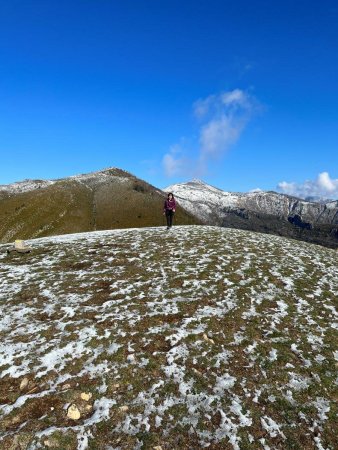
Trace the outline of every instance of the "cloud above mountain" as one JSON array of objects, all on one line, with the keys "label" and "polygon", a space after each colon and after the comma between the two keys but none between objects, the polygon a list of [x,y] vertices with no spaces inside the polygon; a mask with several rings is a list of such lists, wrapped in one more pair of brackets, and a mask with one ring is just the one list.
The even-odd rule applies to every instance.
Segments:
[{"label": "cloud above mountain", "polygon": [[200,176],[206,173],[210,161],[220,159],[239,139],[243,131],[248,123],[261,107],[257,100],[251,94],[239,89],[221,93],[197,100],[193,106],[194,116],[198,124],[198,140],[192,157],[188,157],[186,148],[181,144],[177,144],[171,147],[168,152],[164,155],[162,162],[166,175],[170,177],[179,175],[186,176]]},{"label": "cloud above mountain", "polygon": [[307,198],[312,197],[317,198],[338,199],[338,179],[332,179],[328,172],[321,172],[315,180],[307,180],[303,183],[289,182],[284,181],[279,183],[277,186],[278,190],[286,194],[293,195],[302,198]]},{"label": "cloud above mountain", "polygon": [[184,149],[184,145],[180,144],[176,144],[171,146],[168,153],[165,154],[162,161],[163,166],[165,170],[165,174],[169,177],[184,175],[187,176],[194,176],[194,161],[188,158]]}]

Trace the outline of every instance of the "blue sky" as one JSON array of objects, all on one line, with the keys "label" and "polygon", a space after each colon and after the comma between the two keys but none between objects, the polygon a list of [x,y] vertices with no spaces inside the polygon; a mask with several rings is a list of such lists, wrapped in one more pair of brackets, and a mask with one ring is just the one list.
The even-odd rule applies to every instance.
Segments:
[{"label": "blue sky", "polygon": [[226,1],[126,0],[20,1],[13,0],[0,2],[0,185],[27,178],[57,178],[113,166],[127,170],[159,187],[197,177],[225,190],[246,191],[256,188],[294,193],[301,196],[316,195],[338,198],[338,5],[336,1]]}]

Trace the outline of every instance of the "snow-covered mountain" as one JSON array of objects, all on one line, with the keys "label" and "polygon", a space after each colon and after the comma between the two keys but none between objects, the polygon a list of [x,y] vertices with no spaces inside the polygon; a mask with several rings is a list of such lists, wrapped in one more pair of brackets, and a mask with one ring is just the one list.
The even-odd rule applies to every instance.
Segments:
[{"label": "snow-covered mountain", "polygon": [[269,232],[332,245],[338,247],[338,201],[330,201],[325,203],[311,202],[287,195],[269,191],[256,191],[245,193],[226,192],[198,180],[175,184],[167,187],[164,191],[173,192],[179,202],[184,208],[202,219],[205,223],[224,226],[232,226],[240,228]]}]

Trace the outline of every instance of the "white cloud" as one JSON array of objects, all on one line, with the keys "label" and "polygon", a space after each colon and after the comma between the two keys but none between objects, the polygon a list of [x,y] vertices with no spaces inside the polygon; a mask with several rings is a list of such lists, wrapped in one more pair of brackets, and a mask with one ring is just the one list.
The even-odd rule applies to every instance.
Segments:
[{"label": "white cloud", "polygon": [[193,106],[194,115],[200,121],[199,132],[199,141],[193,158],[188,158],[184,157],[184,151],[181,147],[181,154],[178,158],[172,150],[165,155],[162,162],[167,176],[182,175],[188,176],[194,174],[199,176],[207,171],[208,164],[211,160],[215,160],[221,158],[227,150],[237,142],[248,122],[260,107],[255,98],[243,90],[235,89],[236,90],[221,93],[216,95],[211,95],[203,99],[197,100]]},{"label": "white cloud", "polygon": [[163,160],[163,164],[165,171],[166,176],[171,177],[175,176],[176,175],[180,175],[181,170],[183,165],[183,160],[179,158],[175,158],[171,153],[168,153],[164,155]]},{"label": "white cloud", "polygon": [[200,158],[205,161],[211,158],[216,158],[222,155],[227,150],[238,140],[242,131],[246,124],[246,120],[235,117],[231,115],[224,114],[219,117],[212,119],[200,129]]},{"label": "white cloud", "polygon": [[236,89],[235,90],[228,92],[224,93],[221,95],[221,99],[225,106],[226,105],[232,105],[246,107],[249,105],[248,100],[248,96],[242,90]]},{"label": "white cloud", "polygon": [[206,116],[210,109],[210,108],[214,101],[216,97],[215,95],[211,95],[206,98],[197,100],[193,105],[193,109],[195,116],[199,119],[200,119]]},{"label": "white cloud", "polygon": [[331,179],[327,171],[319,174],[318,179],[318,186],[325,191],[329,192],[333,192],[337,190],[338,188],[338,179],[334,180]]},{"label": "white cloud", "polygon": [[252,117],[253,113],[258,110],[258,103],[252,96],[240,89],[235,90],[207,97],[205,100],[200,100],[195,103],[195,112],[201,118],[205,118],[200,130],[200,140],[199,159],[205,167],[210,159],[216,159],[220,157],[232,146],[236,143],[248,122]]},{"label": "white cloud", "polygon": [[338,199],[338,179],[332,179],[328,172],[321,172],[315,180],[307,180],[303,183],[288,182],[284,181],[278,184],[277,189],[286,194],[293,195],[302,198],[307,198],[311,197],[316,198]]},{"label": "white cloud", "polygon": [[191,164],[188,159],[184,154],[181,145],[177,144],[170,148],[169,152],[165,154],[163,158],[162,163],[165,173],[167,177],[186,175],[187,171],[191,169]]}]

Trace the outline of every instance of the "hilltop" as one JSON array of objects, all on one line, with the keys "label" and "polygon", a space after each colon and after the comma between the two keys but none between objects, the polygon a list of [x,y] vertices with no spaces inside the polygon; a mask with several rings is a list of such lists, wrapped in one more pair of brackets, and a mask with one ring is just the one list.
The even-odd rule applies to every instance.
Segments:
[{"label": "hilltop", "polygon": [[[0,246],[0,294],[2,314],[0,320],[0,447],[10,450],[48,448],[68,450],[79,449],[177,449],[337,449],[337,373],[338,355],[337,340],[338,318],[336,307],[338,287],[337,251],[276,236],[218,227],[198,226],[179,226],[166,233],[163,227],[102,231],[36,239],[27,243],[34,249],[30,255],[5,254],[6,245]],[[73,420],[66,415],[71,411],[76,413]]]},{"label": "hilltop", "polygon": [[[162,213],[163,202],[166,195],[160,190],[129,173],[117,168],[110,168],[105,170],[54,180],[27,180],[7,185],[0,186],[0,242],[4,243],[18,239],[28,239],[45,236],[98,230],[162,225],[164,220]],[[182,208],[177,208],[176,221],[181,224],[195,224],[200,222]]]}]

